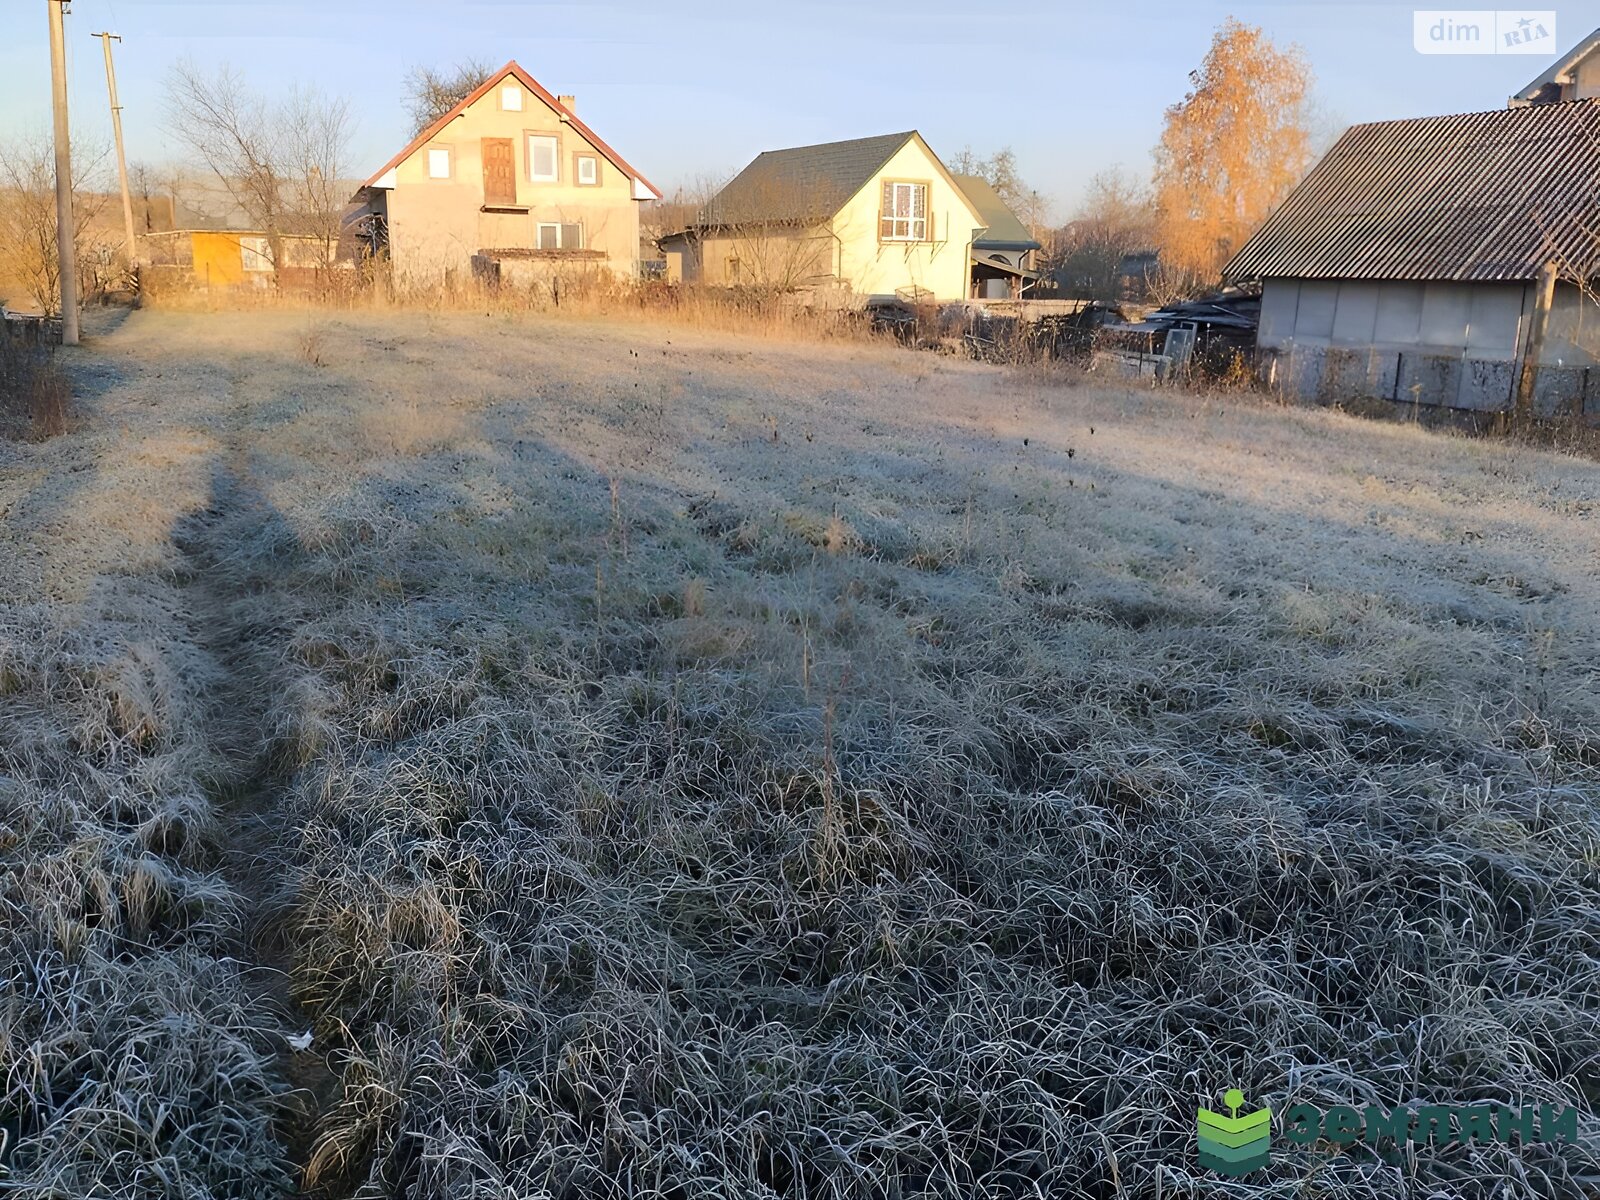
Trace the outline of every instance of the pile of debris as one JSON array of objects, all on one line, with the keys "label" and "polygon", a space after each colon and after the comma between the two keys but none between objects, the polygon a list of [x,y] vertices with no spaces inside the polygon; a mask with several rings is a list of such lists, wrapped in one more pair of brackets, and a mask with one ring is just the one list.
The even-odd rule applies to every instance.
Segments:
[{"label": "pile of debris", "polygon": [[964,323],[962,338],[967,354],[982,360],[1006,362],[1021,359],[1088,360],[1103,328],[1129,319],[1126,310],[1116,305],[1091,300],[1077,301],[1025,302],[1013,311],[991,304],[966,305],[959,311]]},{"label": "pile of debris", "polygon": [[1186,371],[1222,373],[1253,352],[1262,304],[1259,291],[1228,287],[1212,295],[1170,304],[1149,312],[1140,320],[1106,324],[1096,346],[1095,363],[1162,380]]},{"label": "pile of debris", "polygon": [[1189,371],[1222,374],[1253,351],[1260,310],[1260,292],[1229,287],[1212,295],[1145,311],[1131,305],[1086,299],[1069,300],[975,301],[936,304],[929,295],[906,295],[870,300],[864,309],[873,328],[911,346],[962,354],[989,362],[1066,360],[1161,381]]}]

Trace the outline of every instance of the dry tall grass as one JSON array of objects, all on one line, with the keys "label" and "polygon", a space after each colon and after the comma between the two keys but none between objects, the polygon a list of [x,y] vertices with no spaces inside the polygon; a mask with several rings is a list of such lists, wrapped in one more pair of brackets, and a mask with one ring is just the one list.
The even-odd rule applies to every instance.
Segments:
[{"label": "dry tall grass", "polygon": [[[328,316],[308,367],[305,317],[263,312],[248,323],[143,311],[97,352],[117,381],[75,436],[25,450],[0,493],[20,585],[0,600],[0,766],[12,1002],[0,1049],[23,1108],[5,1159],[24,1194],[264,1195],[289,1171],[331,1195],[450,1197],[1578,1196],[1600,1186],[1593,1111],[1600,1047],[1600,750],[1595,742],[1600,472],[1571,458],[1315,413],[1055,383],[879,347],[784,345],[670,329],[460,315]],[[1584,1145],[1425,1148],[1401,1156],[1280,1146],[1270,1171],[1227,1185],[1194,1165],[1192,1111],[1233,1084],[1268,1103],[1543,1102],[1580,1108]],[[238,961],[280,943],[293,997],[275,998]],[[303,1143],[280,1095],[289,1082],[324,1093]]]},{"label": "dry tall grass", "polygon": [[28,346],[0,331],[0,437],[21,438],[42,438],[55,436],[66,431],[71,393],[70,383],[47,347]]},{"label": "dry tall grass", "polygon": [[779,340],[877,340],[865,312],[822,302],[812,305],[800,296],[771,289],[686,286],[649,281],[626,282],[598,273],[555,274],[541,282],[485,286],[471,278],[442,282],[432,277],[421,280],[366,271],[332,271],[317,287],[206,290],[168,284],[148,298],[153,305],[171,312],[277,312],[327,314],[478,314],[504,318],[533,317],[584,322],[605,321]]}]

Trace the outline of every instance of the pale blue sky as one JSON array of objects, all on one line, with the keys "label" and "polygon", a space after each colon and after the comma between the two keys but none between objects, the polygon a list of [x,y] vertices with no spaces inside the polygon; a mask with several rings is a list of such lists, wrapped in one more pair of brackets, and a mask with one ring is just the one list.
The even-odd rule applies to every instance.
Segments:
[{"label": "pale blue sky", "polygon": [[[1337,123],[1493,108],[1549,63],[1543,56],[1419,56],[1412,47],[1412,4],[1339,2],[1225,3],[1119,0],[1098,4],[857,0],[849,3],[643,2],[540,4],[501,0],[262,0],[73,0],[68,26],[73,130],[88,143],[110,141],[104,77],[95,30],[119,31],[118,70],[130,160],[157,163],[180,157],[162,126],[160,96],[167,67],[181,57],[234,64],[264,91],[306,80],[349,96],[359,117],[351,173],[365,176],[405,143],[402,77],[413,63],[446,65],[463,56],[518,60],[552,92],[576,93],[581,116],[663,188],[736,169],[762,149],[917,128],[946,158],[968,144],[980,152],[1010,144],[1025,175],[1065,217],[1089,175],[1116,162],[1146,174],[1165,106],[1180,99],[1217,23],[1231,14],[1307,51],[1323,107]],[[0,0],[0,138],[49,129],[46,0]],[[1564,49],[1600,25],[1600,1],[1559,5],[1556,39]]]}]

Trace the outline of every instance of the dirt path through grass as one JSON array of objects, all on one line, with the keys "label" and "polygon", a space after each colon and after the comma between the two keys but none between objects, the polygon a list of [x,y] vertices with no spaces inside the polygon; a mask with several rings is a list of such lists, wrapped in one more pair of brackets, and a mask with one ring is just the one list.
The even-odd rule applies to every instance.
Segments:
[{"label": "dirt path through grass", "polygon": [[255,537],[260,523],[270,518],[270,506],[250,472],[250,451],[237,443],[224,450],[213,470],[210,503],[181,521],[173,539],[184,560],[184,616],[216,671],[209,704],[210,740],[229,767],[225,780],[213,789],[212,799],[222,836],[220,872],[241,902],[239,953],[248,997],[276,1048],[277,1071],[289,1086],[277,1127],[286,1149],[286,1166],[299,1179],[316,1139],[320,1110],[336,1090],[337,1078],[313,1043],[312,1021],[293,996],[295,879],[285,867],[299,851],[283,796],[287,781],[273,757],[271,678],[281,657],[287,629],[269,618],[270,609],[248,604],[228,566],[226,547]]}]

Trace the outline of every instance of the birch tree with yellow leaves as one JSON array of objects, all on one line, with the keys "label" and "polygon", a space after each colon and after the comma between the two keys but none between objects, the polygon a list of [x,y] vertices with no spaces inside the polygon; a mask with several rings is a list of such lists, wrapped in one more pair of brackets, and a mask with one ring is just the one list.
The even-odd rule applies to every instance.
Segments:
[{"label": "birch tree with yellow leaves", "polygon": [[1304,175],[1312,156],[1309,96],[1313,77],[1299,48],[1278,49],[1260,29],[1230,18],[1218,28],[1202,65],[1190,75],[1191,89],[1182,101],[1167,109],[1165,127],[1155,154],[1154,196],[1162,270],[1204,285],[1216,282],[1227,261]]}]

